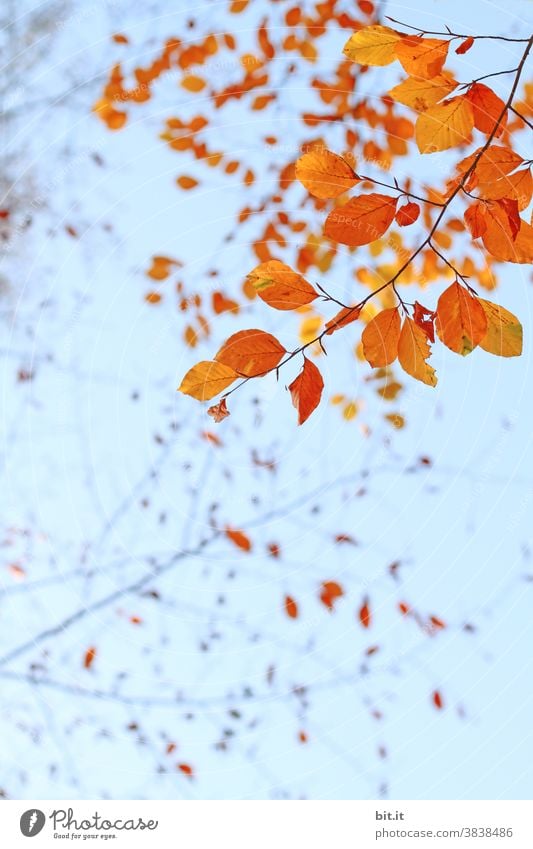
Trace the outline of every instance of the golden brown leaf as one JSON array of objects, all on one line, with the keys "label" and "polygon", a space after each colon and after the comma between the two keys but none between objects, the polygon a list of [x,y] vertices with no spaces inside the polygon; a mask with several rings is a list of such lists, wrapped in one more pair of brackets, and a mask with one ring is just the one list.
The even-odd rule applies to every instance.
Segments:
[{"label": "golden brown leaf", "polygon": [[516,316],[504,308],[487,300],[479,299],[481,305],[487,318],[488,325],[486,334],[480,342],[480,347],[489,353],[504,357],[511,357],[520,356],[522,352],[522,341],[523,333],[521,324]]},{"label": "golden brown leaf", "polygon": [[426,361],[431,352],[427,335],[411,318],[405,317],[398,343],[398,360],[404,371],[427,385],[434,386],[438,383],[435,371]]},{"label": "golden brown leaf", "polygon": [[446,102],[431,107],[419,116],[416,123],[415,134],[417,145],[421,153],[426,154],[440,151],[468,143],[471,137],[474,121],[472,106],[464,96],[458,96]]},{"label": "golden brown leaf", "polygon": [[389,91],[389,96],[394,100],[419,112],[423,112],[451,94],[457,84],[449,74],[441,74],[428,79],[409,77]]},{"label": "golden brown leaf", "polygon": [[359,180],[349,163],[342,157],[326,149],[317,147],[301,156],[296,163],[296,177],[313,196],[324,199],[337,197],[345,191],[353,187]]},{"label": "golden brown leaf", "polygon": [[191,368],[184,377],[178,389],[182,393],[201,401],[209,400],[224,390],[239,376],[233,369],[222,363],[214,361],[202,361]]}]

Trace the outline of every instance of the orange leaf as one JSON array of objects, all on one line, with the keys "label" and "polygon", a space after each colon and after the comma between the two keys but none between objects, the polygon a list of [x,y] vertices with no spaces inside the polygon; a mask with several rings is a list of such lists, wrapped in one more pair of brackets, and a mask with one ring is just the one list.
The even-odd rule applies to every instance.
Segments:
[{"label": "orange leaf", "polygon": [[436,327],[438,336],[445,345],[453,351],[463,356],[468,354],[482,341],[487,331],[487,319],[480,302],[463,287],[459,283],[455,282],[442,293],[438,301],[436,313]]},{"label": "orange leaf", "polygon": [[371,612],[368,601],[365,601],[361,607],[359,611],[359,620],[362,626],[367,629],[370,627],[372,617]]},{"label": "orange leaf", "polygon": [[431,78],[441,73],[444,64],[447,56],[449,42],[441,40],[412,35],[408,35],[402,38],[396,45],[396,54],[400,62],[407,73],[416,77]]},{"label": "orange leaf", "polygon": [[359,180],[349,163],[342,157],[324,148],[315,148],[298,159],[296,163],[296,177],[313,196],[324,199],[337,197],[345,191],[353,187]]},{"label": "orange leaf", "polygon": [[185,775],[190,778],[193,778],[194,772],[193,774],[193,769],[189,764],[185,763],[179,763],[178,765],[177,763],[177,768]]},{"label": "orange leaf", "polygon": [[288,387],[291,395],[293,406],[298,410],[298,424],[301,425],[306,421],[319,404],[324,386],[323,380],[320,372],[316,365],[306,358],[304,358],[304,365],[302,370],[292,383]]},{"label": "orange leaf", "polygon": [[456,48],[455,53],[459,55],[465,54],[474,44],[474,38],[471,36],[469,36]]},{"label": "orange leaf", "polygon": [[247,552],[251,551],[252,547],[252,543],[248,536],[242,531],[233,529],[227,527],[225,530],[226,536],[233,542],[235,546],[244,551]]},{"label": "orange leaf", "polygon": [[221,363],[214,361],[202,361],[191,368],[184,377],[178,389],[182,393],[201,401],[209,400],[227,388],[239,375],[231,368]]},{"label": "orange leaf", "polygon": [[208,408],[207,414],[213,418],[215,423],[219,423],[229,416],[230,412],[228,411],[226,403],[226,399],[223,398],[219,403]]},{"label": "orange leaf", "polygon": [[361,310],[360,306],[344,307],[331,319],[326,323],[325,327],[326,335],[331,335],[336,331],[356,320],[360,314]]},{"label": "orange leaf", "polygon": [[84,656],[84,660],[83,662],[84,668],[89,669],[92,665],[94,661],[97,651],[95,647],[90,647],[86,652]]},{"label": "orange leaf", "polygon": [[406,317],[403,324],[398,343],[398,360],[404,371],[427,385],[434,386],[438,383],[435,371],[426,361],[431,353],[427,335],[411,318]]},{"label": "orange leaf", "polygon": [[495,135],[501,135],[505,124],[505,103],[490,88],[481,83],[474,83],[469,90],[466,96],[472,105],[475,128],[488,135],[493,132],[496,122],[500,119],[500,125]]},{"label": "orange leaf", "polygon": [[284,348],[274,336],[261,330],[250,329],[238,332],[230,337],[220,349],[216,355],[215,359],[233,369],[240,375],[248,377],[256,377],[266,374],[276,367],[286,352]]},{"label": "orange leaf", "polygon": [[477,201],[467,209],[464,214],[464,218],[473,239],[475,239],[483,235],[487,227],[485,215],[485,206]]},{"label": "orange leaf", "polygon": [[212,306],[215,313],[220,314],[224,312],[232,312],[236,314],[239,312],[239,304],[235,301],[226,297],[222,292],[215,291],[212,295]]},{"label": "orange leaf", "polygon": [[318,292],[308,283],[303,276],[294,271],[287,265],[277,260],[270,260],[259,265],[247,276],[247,280],[252,284],[259,297],[271,307],[282,310],[292,310],[311,302],[318,296]]},{"label": "orange leaf", "polygon": [[178,261],[177,261],[165,256],[154,256],[152,259],[152,264],[150,268],[146,273],[150,278],[157,280],[164,280],[171,274],[173,266],[179,265]]},{"label": "orange leaf", "polygon": [[399,226],[408,226],[415,222],[418,218],[420,213],[420,208],[418,204],[413,202],[408,202],[405,206],[401,207],[396,213],[395,220]]},{"label": "orange leaf", "polygon": [[397,357],[401,325],[399,313],[397,308],[391,308],[382,311],[370,321],[364,330],[361,338],[364,356],[372,367],[381,367],[391,364]]},{"label": "orange leaf", "polygon": [[199,76],[193,75],[186,75],[181,81],[181,86],[185,89],[190,92],[196,93],[201,91],[205,88],[206,84],[205,80]]},{"label": "orange leaf", "polygon": [[298,616],[298,606],[296,602],[292,597],[287,595],[284,600],[284,606],[286,615],[295,620]]},{"label": "orange leaf", "polygon": [[393,221],[396,209],[397,198],[373,193],[353,198],[345,205],[334,210],[328,215],[325,223],[324,232],[327,237],[339,243],[351,246],[358,246],[367,244],[376,240],[384,234]]},{"label": "orange leaf", "polygon": [[194,178],[186,175],[181,175],[176,181],[180,188],[185,190],[189,190],[193,188],[198,185],[198,181]]},{"label": "orange leaf", "polygon": [[417,145],[421,153],[426,154],[440,151],[468,143],[471,137],[471,132],[474,125],[474,119],[472,106],[464,96],[460,96],[436,105],[419,115],[416,123],[415,134]]},{"label": "orange leaf", "polygon": [[119,33],[117,33],[112,35],[112,39],[115,43],[122,44],[127,44],[130,42],[129,41],[128,37],[123,34]]},{"label": "orange leaf", "polygon": [[509,212],[501,202],[487,204],[485,220],[487,225],[482,237],[483,244],[487,251],[497,260],[523,264],[533,263],[533,227],[522,219],[518,218],[518,231],[509,219]]},{"label": "orange leaf", "polygon": [[344,595],[344,590],[336,581],[327,581],[322,583],[319,597],[322,603],[331,611],[334,609],[334,605],[336,600]]}]

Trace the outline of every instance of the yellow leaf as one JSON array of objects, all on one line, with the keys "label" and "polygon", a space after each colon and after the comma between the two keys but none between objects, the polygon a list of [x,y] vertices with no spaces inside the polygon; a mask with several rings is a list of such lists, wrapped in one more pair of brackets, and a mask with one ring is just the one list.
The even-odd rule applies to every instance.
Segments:
[{"label": "yellow leaf", "polygon": [[420,152],[424,154],[445,150],[469,142],[474,124],[472,105],[462,96],[453,98],[447,102],[430,107],[427,111],[419,115],[415,129],[415,137]]},{"label": "yellow leaf", "polygon": [[350,165],[340,156],[324,148],[316,148],[303,155],[296,161],[296,177],[313,196],[324,199],[337,197],[345,191],[351,188],[358,182],[358,178]]},{"label": "yellow leaf", "polygon": [[444,98],[448,97],[456,87],[457,83],[448,75],[444,74],[428,79],[409,77],[388,92],[389,96],[394,100],[419,112],[423,112]]},{"label": "yellow leaf", "polygon": [[344,46],[343,53],[350,59],[364,65],[384,66],[393,62],[396,58],[395,48],[400,39],[400,35],[388,27],[377,25],[373,25],[364,28],[353,34]]},{"label": "yellow leaf", "polygon": [[488,326],[486,336],[481,340],[480,345],[484,350],[495,355],[506,357],[520,356],[522,352],[522,326],[517,317],[503,307],[486,300],[478,299],[487,317]]},{"label": "yellow leaf", "polygon": [[300,326],[299,337],[301,344],[307,344],[313,341],[317,336],[322,324],[322,317],[313,315],[303,320]]},{"label": "yellow leaf", "polygon": [[434,386],[438,383],[435,371],[426,361],[430,355],[431,351],[426,333],[410,318],[406,317],[403,324],[398,344],[398,360],[404,371],[427,385]]},{"label": "yellow leaf", "polygon": [[200,401],[209,400],[227,388],[239,375],[231,368],[221,363],[214,361],[202,361],[191,368],[184,377],[178,389],[182,393],[190,396]]}]

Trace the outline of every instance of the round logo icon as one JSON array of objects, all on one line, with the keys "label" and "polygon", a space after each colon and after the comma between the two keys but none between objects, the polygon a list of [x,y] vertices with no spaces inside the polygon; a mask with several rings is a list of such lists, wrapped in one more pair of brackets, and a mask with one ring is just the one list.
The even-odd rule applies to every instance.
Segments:
[{"label": "round logo icon", "polygon": [[20,819],[20,829],[23,835],[27,837],[33,837],[40,833],[45,824],[46,818],[44,813],[37,809],[29,809],[23,813]]}]

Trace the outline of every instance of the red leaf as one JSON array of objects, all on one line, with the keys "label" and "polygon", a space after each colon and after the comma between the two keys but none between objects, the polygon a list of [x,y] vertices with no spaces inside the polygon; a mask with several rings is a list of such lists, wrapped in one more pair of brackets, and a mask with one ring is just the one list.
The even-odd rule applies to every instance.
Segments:
[{"label": "red leaf", "polygon": [[177,763],[177,768],[185,775],[190,778],[193,778],[194,776],[193,768],[190,765],[186,763],[179,763],[178,765]]},{"label": "red leaf", "polygon": [[471,36],[469,36],[456,48],[455,53],[461,55],[465,53],[473,46],[474,42],[474,38]]},{"label": "red leaf", "polygon": [[422,329],[432,343],[435,343],[434,324],[434,312],[423,306],[417,301],[415,301],[413,319],[416,325]]},{"label": "red leaf", "polygon": [[324,385],[320,371],[311,361],[305,358],[302,371],[288,387],[291,394],[293,406],[298,410],[298,425],[303,424],[317,407],[320,401]]},{"label": "red leaf", "polygon": [[444,705],[441,693],[437,690],[433,692],[432,697],[432,701],[434,705],[438,710],[443,709]]}]

